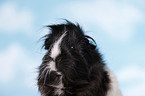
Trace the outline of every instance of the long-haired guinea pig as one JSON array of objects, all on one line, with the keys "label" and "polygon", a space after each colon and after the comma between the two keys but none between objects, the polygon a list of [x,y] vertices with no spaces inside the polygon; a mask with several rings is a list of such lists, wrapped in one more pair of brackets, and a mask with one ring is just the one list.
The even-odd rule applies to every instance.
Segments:
[{"label": "long-haired guinea pig", "polygon": [[[46,26],[50,28],[50,33],[45,36],[44,48],[48,51],[47,52],[43,58],[42,64],[39,67],[38,85],[42,96],[121,96],[121,92],[119,91],[116,77],[113,75],[105,65],[99,52],[96,46],[94,39],[89,36],[85,35],[81,27],[77,24],[67,21],[67,22],[63,24],[52,25]],[[92,42],[89,41],[91,40]]]}]

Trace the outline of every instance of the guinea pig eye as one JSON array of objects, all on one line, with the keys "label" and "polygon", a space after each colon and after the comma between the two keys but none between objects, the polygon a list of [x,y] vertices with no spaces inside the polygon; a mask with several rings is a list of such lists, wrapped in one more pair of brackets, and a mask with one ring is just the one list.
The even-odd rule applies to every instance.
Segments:
[{"label": "guinea pig eye", "polygon": [[71,46],[71,49],[75,49],[75,47],[73,46]]}]

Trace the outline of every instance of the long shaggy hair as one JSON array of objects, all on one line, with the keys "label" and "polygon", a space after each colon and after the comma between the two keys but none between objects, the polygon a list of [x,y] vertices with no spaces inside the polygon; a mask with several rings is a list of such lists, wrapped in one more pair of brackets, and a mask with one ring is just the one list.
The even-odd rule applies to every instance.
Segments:
[{"label": "long shaggy hair", "polygon": [[[117,80],[116,80],[114,75],[106,68],[101,56],[97,48],[96,47],[94,39],[84,34],[83,30],[82,29],[79,25],[80,24],[75,24],[68,21],[66,23],[62,24],[53,25],[47,26],[51,29],[49,34],[45,36],[45,41],[44,46],[47,51],[46,55],[44,56],[43,61],[39,68],[38,85],[42,96],[121,96],[121,94],[117,87]],[[90,42],[90,40],[94,42],[94,43]]]}]

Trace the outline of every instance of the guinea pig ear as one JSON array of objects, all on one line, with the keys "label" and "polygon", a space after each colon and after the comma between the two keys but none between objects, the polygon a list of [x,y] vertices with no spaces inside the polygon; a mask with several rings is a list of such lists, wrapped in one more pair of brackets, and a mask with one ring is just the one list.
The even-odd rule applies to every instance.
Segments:
[{"label": "guinea pig ear", "polygon": [[95,41],[92,37],[85,35],[85,38],[90,42],[88,44],[90,48],[94,50],[95,48],[96,50],[96,45],[97,45]]},{"label": "guinea pig ear", "polygon": [[44,45],[45,47],[45,49],[49,49],[50,45],[50,41],[48,37],[47,39],[46,37]]},{"label": "guinea pig ear", "polygon": [[49,49],[50,45],[50,39],[48,35],[46,35],[42,37],[44,41],[44,43],[42,47],[43,48],[47,50]]}]

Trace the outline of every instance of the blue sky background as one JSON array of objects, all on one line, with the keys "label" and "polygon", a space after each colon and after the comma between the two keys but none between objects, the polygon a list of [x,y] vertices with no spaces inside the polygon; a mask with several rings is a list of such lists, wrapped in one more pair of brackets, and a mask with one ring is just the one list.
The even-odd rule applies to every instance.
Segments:
[{"label": "blue sky background", "polygon": [[37,77],[37,67],[41,64],[41,60],[46,51],[40,49],[44,41],[38,40],[43,36],[48,33],[48,29],[43,27],[44,25],[60,23],[65,22],[61,18],[67,19],[73,22],[77,22],[81,25],[88,35],[92,36],[95,39],[100,50],[103,55],[108,67],[116,74],[119,82],[119,86],[124,96],[145,96],[145,32],[145,0],[38,0],[0,0],[0,96],[41,96],[37,89],[36,79]]}]

